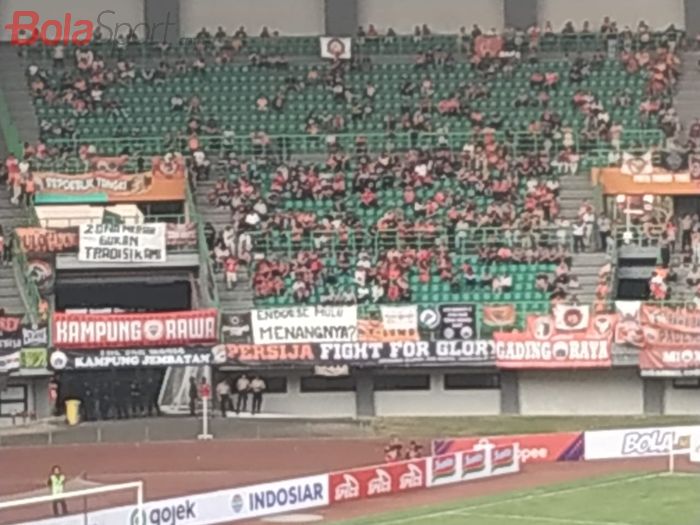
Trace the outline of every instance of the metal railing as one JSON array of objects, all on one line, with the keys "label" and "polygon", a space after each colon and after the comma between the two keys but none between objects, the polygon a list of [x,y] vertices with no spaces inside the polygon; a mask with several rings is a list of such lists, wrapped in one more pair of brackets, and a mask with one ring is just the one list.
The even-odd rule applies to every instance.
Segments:
[{"label": "metal railing", "polygon": [[248,232],[252,238],[254,251],[269,255],[290,257],[300,251],[327,250],[335,257],[340,250],[348,250],[353,253],[365,250],[381,251],[394,248],[401,249],[417,249],[444,246],[450,249],[451,254],[460,255],[476,253],[477,248],[484,245],[505,246],[513,248],[527,248],[539,246],[560,246],[569,249],[573,246],[571,227],[545,227],[530,231],[524,231],[513,228],[491,227],[483,227],[452,231],[442,227],[431,232],[387,230],[369,231],[362,229],[353,230],[342,234],[335,231],[312,230],[298,236],[288,231],[256,232]]},{"label": "metal railing", "polygon": [[13,241],[11,246],[6,249],[13,249],[13,263],[15,278],[19,286],[21,286],[26,299],[27,312],[32,322],[38,322],[41,320],[40,305],[42,298],[37,286],[30,274],[28,262],[26,255],[17,236],[13,236]]},{"label": "metal railing", "polygon": [[[545,33],[540,38],[539,47],[542,52],[584,52],[605,51],[610,46],[624,47],[635,50],[643,47],[650,48],[672,41],[682,43],[686,34],[679,30],[671,32],[666,31],[649,33],[649,42],[643,42],[639,34],[635,33],[629,38],[620,33],[615,36],[601,33]],[[386,35],[357,37],[353,37],[353,50],[357,53],[387,55],[412,54],[422,50],[439,49],[455,53],[465,50],[470,52],[472,45],[471,35],[445,34],[435,34],[420,36],[402,34],[391,36]],[[288,56],[320,56],[319,36],[283,36],[263,38],[256,36],[248,36],[241,40],[246,53],[281,53]],[[184,38],[164,52],[158,46],[156,42],[135,42],[124,46],[120,45],[114,40],[91,43],[89,47],[105,56],[149,57],[190,55],[195,52],[196,38]],[[51,58],[51,47],[34,45],[20,49],[22,56],[29,58]],[[514,36],[503,38],[507,49],[527,51],[530,37],[522,35],[519,45]],[[72,55],[70,48],[66,54]]]},{"label": "metal railing", "polygon": [[186,189],[186,209],[189,216],[197,218],[196,223],[198,244],[200,283],[200,290],[203,285],[206,292],[207,300],[216,308],[220,308],[220,302],[217,282],[204,231],[204,223],[199,217],[189,183]]},{"label": "metal railing", "polygon": [[23,147],[16,127],[13,122],[3,90],[0,87],[0,131],[2,133],[7,150],[19,158],[23,152]]},{"label": "metal railing", "polygon": [[[275,154],[285,156],[295,154],[324,154],[328,152],[331,143],[346,151],[364,151],[377,154],[383,151],[438,147],[459,151],[466,144],[474,143],[480,136],[477,132],[424,133],[367,133],[325,134],[321,135],[293,134],[269,135],[269,144],[260,145],[253,136],[200,136],[199,140],[203,149],[216,153],[231,151],[247,155]],[[169,151],[189,152],[186,136],[174,141],[167,141],[162,137],[116,138],[77,138],[71,139],[47,139],[53,145],[77,153],[81,144],[88,143],[94,145],[102,154],[115,154],[127,147],[136,152],[161,153]],[[562,151],[564,146],[540,135],[527,132],[518,131],[507,134],[502,132],[495,133],[496,140],[503,144],[511,144],[515,153],[537,152],[549,147],[553,153]],[[662,148],[665,144],[665,138],[662,131],[657,129],[627,129],[622,132],[619,149]],[[613,147],[604,139],[586,140],[576,132],[572,149],[578,153],[585,154],[603,165],[608,165],[608,156]]]}]

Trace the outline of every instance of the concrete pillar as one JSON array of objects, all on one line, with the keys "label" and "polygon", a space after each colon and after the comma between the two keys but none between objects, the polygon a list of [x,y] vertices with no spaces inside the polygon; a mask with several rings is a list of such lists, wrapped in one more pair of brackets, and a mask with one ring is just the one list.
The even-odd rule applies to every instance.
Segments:
[{"label": "concrete pillar", "polygon": [[685,0],[684,4],[685,14],[685,29],[689,39],[694,39],[697,34],[700,33],[700,0]]},{"label": "concrete pillar", "polygon": [[643,378],[643,407],[645,415],[663,415],[665,410],[665,380],[661,379],[657,379]]},{"label": "concrete pillar", "polygon": [[325,33],[329,36],[354,36],[358,26],[358,0],[325,0]]},{"label": "concrete pillar", "polygon": [[501,413],[516,415],[520,413],[519,389],[519,385],[517,372],[513,371],[502,370],[500,374],[501,396]]},{"label": "concrete pillar", "polygon": [[375,406],[372,370],[359,368],[353,371],[356,381],[356,417],[375,417]]},{"label": "concrete pillar", "polygon": [[147,41],[152,42],[167,42],[173,44],[177,43],[180,38],[180,0],[144,0],[144,21],[147,32],[145,36]]},{"label": "concrete pillar", "polygon": [[538,0],[503,0],[504,18],[504,26],[524,30],[533,25],[537,24],[538,16]]}]

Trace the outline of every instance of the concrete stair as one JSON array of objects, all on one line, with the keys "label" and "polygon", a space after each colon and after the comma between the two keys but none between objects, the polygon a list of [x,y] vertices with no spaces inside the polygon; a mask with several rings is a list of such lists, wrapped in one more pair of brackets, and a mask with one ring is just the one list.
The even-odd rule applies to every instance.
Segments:
[{"label": "concrete stair", "polygon": [[700,68],[697,61],[700,60],[700,52],[685,52],[682,56],[682,75],[677,85],[677,90],[674,96],[674,107],[681,120],[683,127],[683,134],[687,133],[689,126],[696,117],[700,117]]},{"label": "concrete stair", "polygon": [[[235,313],[249,311],[254,308],[253,293],[250,276],[247,269],[239,269],[238,282],[235,288],[231,290],[227,289],[223,272],[219,272],[215,274],[222,311],[229,313]],[[197,209],[204,222],[210,222],[218,232],[231,223],[231,213],[229,209],[213,206],[209,203],[208,196],[215,186],[215,181],[200,181],[197,185],[197,189],[195,194]]]},{"label": "concrete stair", "polygon": [[578,219],[578,211],[583,199],[587,199],[593,203],[594,193],[589,177],[588,173],[580,173],[576,175],[566,175],[560,177],[560,192],[559,199],[561,207],[560,216],[570,221]]},{"label": "concrete stair", "polygon": [[23,141],[32,143],[36,143],[39,138],[39,128],[34,106],[27,85],[25,74],[28,63],[18,56],[16,49],[4,43],[0,48],[0,69],[2,73],[0,77],[0,87],[3,91],[9,108],[12,119]]},{"label": "concrete stair", "polygon": [[571,294],[575,295],[582,304],[591,304],[595,298],[595,291],[598,281],[598,274],[601,267],[605,265],[608,261],[607,255],[601,251],[596,253],[581,253],[572,255],[572,272],[578,279],[581,286],[579,290],[572,290]]}]

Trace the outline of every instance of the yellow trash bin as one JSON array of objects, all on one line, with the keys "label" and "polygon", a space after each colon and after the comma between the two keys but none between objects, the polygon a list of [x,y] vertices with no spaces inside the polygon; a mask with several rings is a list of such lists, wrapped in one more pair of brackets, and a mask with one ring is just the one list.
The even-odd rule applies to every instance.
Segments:
[{"label": "yellow trash bin", "polygon": [[66,400],[65,403],[66,419],[68,424],[72,426],[77,425],[80,421],[80,410],[81,400]]}]

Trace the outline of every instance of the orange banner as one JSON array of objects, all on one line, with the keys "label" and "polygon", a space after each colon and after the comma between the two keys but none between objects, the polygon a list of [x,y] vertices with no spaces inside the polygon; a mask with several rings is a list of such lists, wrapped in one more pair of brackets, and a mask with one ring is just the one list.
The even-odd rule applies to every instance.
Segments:
[{"label": "orange banner", "polygon": [[15,233],[20,241],[25,252],[30,253],[58,253],[76,251],[79,244],[79,232],[77,227],[67,228],[50,228],[28,227],[15,228]]},{"label": "orange banner", "polygon": [[357,321],[358,335],[358,340],[364,342],[368,342],[419,341],[419,336],[417,329],[409,330],[387,330],[381,320],[360,320]]},{"label": "orange banner", "polygon": [[678,173],[672,173],[657,170],[649,174],[633,174],[629,175],[623,174],[620,168],[605,168],[598,170],[593,170],[593,182],[601,185],[605,194],[612,195],[642,195],[646,194],[661,195],[700,195],[700,179],[696,178],[692,172]]},{"label": "orange banner", "polygon": [[121,203],[164,201],[180,201],[185,199],[186,179],[184,160],[179,155],[166,162],[159,156],[152,159],[152,171],[135,174],[127,174],[117,171],[105,170],[73,175],[53,172],[35,172],[34,177],[38,186],[36,199],[38,204],[73,202],[98,202]]}]

